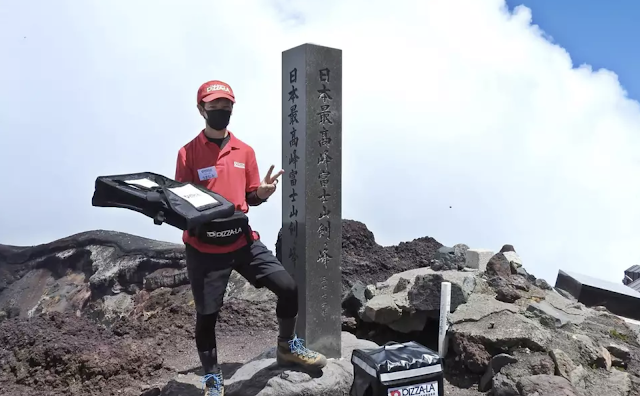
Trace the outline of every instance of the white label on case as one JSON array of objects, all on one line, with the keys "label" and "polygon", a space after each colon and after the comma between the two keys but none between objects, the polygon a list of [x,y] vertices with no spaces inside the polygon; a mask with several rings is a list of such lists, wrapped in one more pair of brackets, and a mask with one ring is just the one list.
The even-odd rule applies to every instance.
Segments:
[{"label": "white label on case", "polygon": [[219,202],[211,196],[201,191],[192,185],[188,184],[180,187],[170,188],[169,190],[180,197],[188,202],[198,209],[207,205]]}]

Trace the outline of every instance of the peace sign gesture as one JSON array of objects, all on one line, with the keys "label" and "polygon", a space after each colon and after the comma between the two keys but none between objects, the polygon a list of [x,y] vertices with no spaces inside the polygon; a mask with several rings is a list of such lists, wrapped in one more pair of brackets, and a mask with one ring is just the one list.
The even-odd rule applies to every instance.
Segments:
[{"label": "peace sign gesture", "polygon": [[277,183],[279,182],[278,179],[284,172],[284,170],[279,170],[276,174],[272,176],[272,173],[274,169],[274,165],[271,165],[265,177],[262,181],[256,192],[259,198],[264,200],[271,196],[275,192]]}]

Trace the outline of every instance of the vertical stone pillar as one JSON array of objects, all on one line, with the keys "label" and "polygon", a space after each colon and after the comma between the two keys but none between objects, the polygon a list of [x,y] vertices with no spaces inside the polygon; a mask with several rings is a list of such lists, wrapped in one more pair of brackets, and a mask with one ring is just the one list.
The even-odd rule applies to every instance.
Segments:
[{"label": "vertical stone pillar", "polygon": [[341,354],[341,225],[342,85],[342,50],[309,44],[305,44],[282,52],[282,164],[285,171],[282,182],[282,229],[281,248],[283,265],[294,277],[299,287],[300,311],[297,330],[299,337],[304,338],[309,348],[316,350],[331,358],[338,358]]}]

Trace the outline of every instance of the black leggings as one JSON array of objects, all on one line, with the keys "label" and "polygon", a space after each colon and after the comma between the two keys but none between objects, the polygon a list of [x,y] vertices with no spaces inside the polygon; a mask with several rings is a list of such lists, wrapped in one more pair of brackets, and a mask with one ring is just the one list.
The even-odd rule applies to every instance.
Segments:
[{"label": "black leggings", "polygon": [[[287,271],[282,270],[270,274],[260,279],[261,284],[274,293],[277,297],[276,314],[278,318],[286,319],[293,318],[298,315],[298,291],[295,282]],[[207,315],[197,314],[195,338],[198,351],[209,351],[216,348],[216,340],[215,329],[218,316],[218,312]]]}]

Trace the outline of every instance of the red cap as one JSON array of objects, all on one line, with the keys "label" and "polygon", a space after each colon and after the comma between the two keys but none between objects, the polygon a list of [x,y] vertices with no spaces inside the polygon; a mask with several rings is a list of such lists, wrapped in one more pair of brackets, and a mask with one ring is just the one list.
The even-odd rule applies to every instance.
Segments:
[{"label": "red cap", "polygon": [[221,81],[214,80],[202,84],[198,90],[197,97],[197,103],[200,103],[202,101],[206,102],[210,102],[216,99],[221,98],[226,98],[230,100],[235,104],[235,99],[233,91],[229,85]]}]

